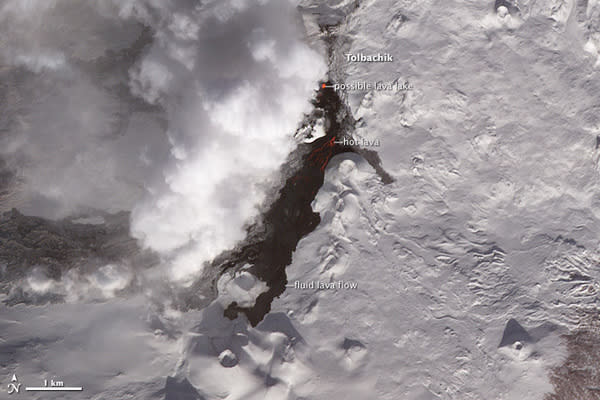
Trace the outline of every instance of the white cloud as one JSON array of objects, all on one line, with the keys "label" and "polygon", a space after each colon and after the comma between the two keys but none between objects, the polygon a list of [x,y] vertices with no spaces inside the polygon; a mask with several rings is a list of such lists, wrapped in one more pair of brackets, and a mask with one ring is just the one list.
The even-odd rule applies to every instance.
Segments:
[{"label": "white cloud", "polygon": [[[9,73],[24,74],[22,80],[14,80],[17,93],[5,108],[11,119],[9,134],[0,139],[0,154],[21,177],[24,202],[14,205],[31,214],[57,218],[89,208],[108,210],[132,209],[132,232],[144,245],[161,253],[175,280],[184,280],[201,270],[203,263],[244,237],[244,226],[257,215],[257,207],[265,198],[265,190],[295,144],[292,138],[303,113],[308,111],[317,81],[326,73],[325,60],[305,43],[293,1],[267,0],[172,1],[152,0],[96,0],[75,5],[68,0],[40,1],[11,1],[0,6],[0,59],[13,68]],[[115,57],[120,50],[130,48],[142,34],[141,23],[153,29],[149,41],[135,57],[130,51]],[[161,109],[150,111],[131,100],[131,94]],[[126,84],[130,93],[122,92]]]},{"label": "white cloud", "polygon": [[[132,96],[126,91],[129,83],[128,70],[135,60],[118,53],[125,48],[131,48],[142,33],[142,27],[135,21],[122,21],[115,6],[104,0],[73,2],[67,0],[35,1],[10,0],[0,4],[0,64],[0,80],[10,82],[9,91],[3,99],[3,115],[0,121],[4,133],[0,136],[0,157],[18,177],[18,186],[10,189],[16,194],[2,209],[15,207],[26,213],[52,218],[58,218],[92,208],[114,211],[130,209],[143,194],[143,185],[163,167],[170,151],[159,111],[151,114],[131,101]],[[158,92],[156,76],[152,76],[154,86]]]},{"label": "white cloud", "polygon": [[163,64],[150,60],[145,60],[130,73],[131,79],[131,92],[143,98],[147,103],[156,104],[158,100],[168,87],[173,77],[172,73]]},{"label": "white cloud", "polygon": [[[204,5],[201,10],[191,7],[178,9],[167,28],[159,30],[160,39],[141,63],[154,63],[171,72],[173,79],[164,87],[165,81],[158,75],[153,86],[151,75],[147,85],[136,86],[134,90],[147,89],[140,94],[145,98],[155,99],[158,92],[163,94],[160,101],[168,107],[173,154],[178,155],[164,175],[164,179],[134,211],[132,219],[132,232],[147,246],[162,253],[171,263],[174,280],[185,280],[202,271],[202,264],[244,237],[244,225],[257,215],[257,207],[264,199],[264,184],[277,170],[293,147],[292,136],[303,113],[310,109],[309,101],[318,80],[326,72],[322,58],[302,42],[301,34],[295,23],[293,5],[287,1],[216,1]],[[196,52],[184,58],[197,60],[194,64],[183,62],[180,56],[192,48]]]}]

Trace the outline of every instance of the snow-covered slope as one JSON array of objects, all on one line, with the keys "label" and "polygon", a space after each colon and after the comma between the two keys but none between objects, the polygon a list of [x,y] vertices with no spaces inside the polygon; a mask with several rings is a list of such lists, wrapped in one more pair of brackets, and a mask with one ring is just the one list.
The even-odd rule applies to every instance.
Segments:
[{"label": "snow-covered slope", "polygon": [[[560,362],[564,352],[558,333],[577,327],[577,308],[598,307],[598,244],[597,191],[598,75],[594,58],[584,51],[587,26],[575,20],[575,3],[538,2],[504,18],[494,13],[493,4],[452,1],[411,2],[375,1],[362,3],[339,30],[340,53],[393,53],[394,63],[340,65],[347,81],[409,81],[414,88],[407,92],[348,92],[348,99],[356,118],[363,118],[355,134],[382,142],[379,152],[383,166],[396,180],[385,187],[363,161],[340,155],[331,165],[314,207],[324,216],[320,228],[301,243],[288,272],[289,281],[357,281],[357,290],[288,290],[273,308],[287,313],[308,346],[300,351],[309,361],[315,377],[297,389],[309,398],[454,399],[539,399],[552,390],[547,378],[548,368]],[[535,336],[529,342],[498,348],[506,325],[513,317]]]}]

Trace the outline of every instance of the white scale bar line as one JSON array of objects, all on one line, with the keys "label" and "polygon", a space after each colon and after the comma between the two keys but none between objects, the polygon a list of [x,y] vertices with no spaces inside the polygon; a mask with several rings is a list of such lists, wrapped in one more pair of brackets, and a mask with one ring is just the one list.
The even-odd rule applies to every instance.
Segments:
[{"label": "white scale bar line", "polygon": [[28,391],[81,391],[84,389],[81,387],[26,387],[25,390]]}]

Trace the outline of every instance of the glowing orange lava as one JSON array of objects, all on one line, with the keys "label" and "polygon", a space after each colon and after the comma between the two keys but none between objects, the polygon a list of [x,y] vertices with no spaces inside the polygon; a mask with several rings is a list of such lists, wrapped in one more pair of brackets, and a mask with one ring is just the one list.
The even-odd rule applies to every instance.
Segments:
[{"label": "glowing orange lava", "polygon": [[325,169],[331,157],[332,157],[335,144],[335,137],[332,137],[331,139],[324,143],[319,147],[313,150],[309,156],[308,155],[308,160],[312,162],[320,167],[321,172],[324,172]]}]

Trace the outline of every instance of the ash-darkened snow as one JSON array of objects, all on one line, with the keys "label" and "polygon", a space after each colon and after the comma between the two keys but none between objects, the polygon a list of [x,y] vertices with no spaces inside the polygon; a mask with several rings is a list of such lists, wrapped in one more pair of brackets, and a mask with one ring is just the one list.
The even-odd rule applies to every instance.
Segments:
[{"label": "ash-darkened snow", "polygon": [[595,0],[446,1],[428,0],[164,0],[5,0],[0,11],[0,398],[69,399],[254,399],[561,400],[600,399],[598,314],[600,283],[598,176],[600,121],[600,3]]}]

